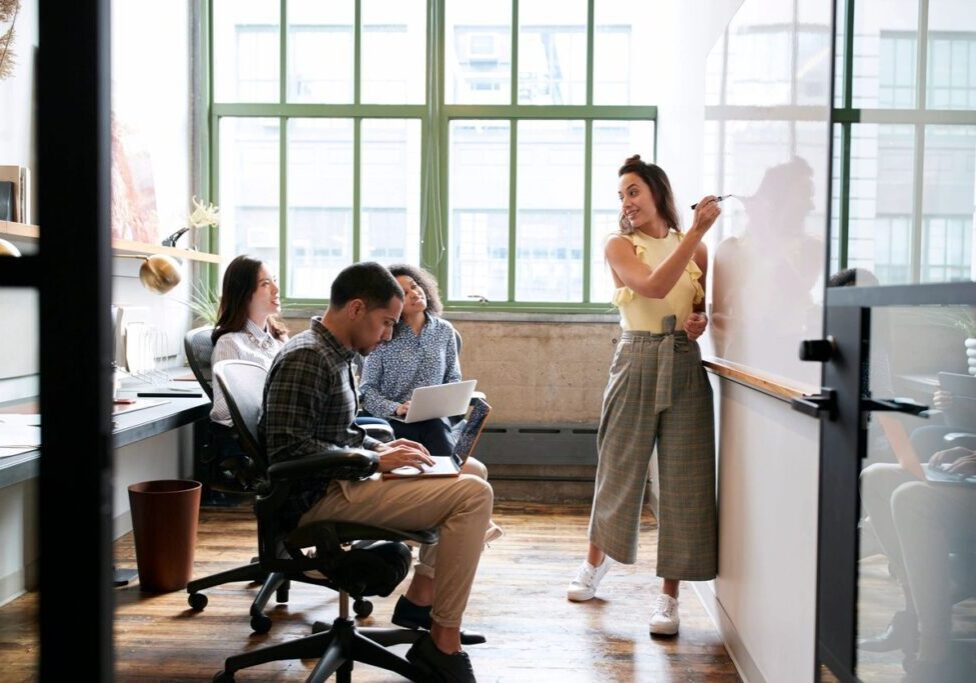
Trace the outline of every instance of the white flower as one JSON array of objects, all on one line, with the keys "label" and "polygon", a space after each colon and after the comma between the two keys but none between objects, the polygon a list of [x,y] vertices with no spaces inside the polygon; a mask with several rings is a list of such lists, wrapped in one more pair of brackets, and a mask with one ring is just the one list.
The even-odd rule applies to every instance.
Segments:
[{"label": "white flower", "polygon": [[219,208],[211,203],[206,206],[194,196],[192,199],[194,209],[189,217],[189,222],[192,227],[197,228],[208,226],[218,226],[220,221]]}]

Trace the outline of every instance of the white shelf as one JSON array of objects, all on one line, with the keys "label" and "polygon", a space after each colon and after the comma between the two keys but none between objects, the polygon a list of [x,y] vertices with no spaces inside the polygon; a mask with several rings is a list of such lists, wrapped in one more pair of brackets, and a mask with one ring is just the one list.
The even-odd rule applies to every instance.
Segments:
[{"label": "white shelf", "polygon": [[[112,239],[112,245],[113,251],[120,254],[132,254],[136,255],[151,254],[164,254],[187,260],[211,263],[220,263],[219,255],[203,252],[121,239]],[[39,227],[33,225],[4,221],[0,221],[0,236],[9,236],[23,241],[36,242],[39,238]]]}]

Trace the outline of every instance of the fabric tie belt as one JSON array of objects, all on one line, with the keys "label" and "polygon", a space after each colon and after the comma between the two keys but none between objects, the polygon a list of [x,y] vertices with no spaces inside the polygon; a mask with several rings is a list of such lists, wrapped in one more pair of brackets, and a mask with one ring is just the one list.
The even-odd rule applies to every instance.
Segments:
[{"label": "fabric tie belt", "polygon": [[662,318],[662,333],[655,333],[647,331],[624,331],[620,340],[628,340],[657,343],[657,377],[655,389],[655,414],[662,412],[671,406],[672,390],[672,383],[674,371],[674,358],[675,350],[684,351],[688,350],[692,343],[683,330],[676,331],[676,315],[670,315]]}]

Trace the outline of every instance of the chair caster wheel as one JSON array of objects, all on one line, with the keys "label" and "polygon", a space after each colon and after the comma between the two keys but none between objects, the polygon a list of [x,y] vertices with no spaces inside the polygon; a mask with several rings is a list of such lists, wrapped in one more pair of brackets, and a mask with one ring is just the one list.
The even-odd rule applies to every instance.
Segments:
[{"label": "chair caster wheel", "polygon": [[270,617],[263,615],[257,616],[252,616],[250,624],[253,631],[258,634],[265,634],[271,629],[272,621]]},{"label": "chair caster wheel", "polygon": [[193,593],[188,596],[188,605],[195,611],[201,611],[208,605],[208,598],[205,594],[199,593]]},{"label": "chair caster wheel", "polygon": [[367,600],[358,599],[354,601],[353,607],[354,611],[358,618],[364,619],[370,616],[373,611],[373,604]]}]

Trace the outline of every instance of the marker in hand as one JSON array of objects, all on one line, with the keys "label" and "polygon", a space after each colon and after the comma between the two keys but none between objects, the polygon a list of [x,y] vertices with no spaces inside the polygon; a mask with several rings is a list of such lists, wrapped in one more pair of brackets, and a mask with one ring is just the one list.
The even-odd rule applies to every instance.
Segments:
[{"label": "marker in hand", "polygon": [[[723,196],[718,196],[715,201],[720,202],[727,198],[736,196],[732,194],[728,194]],[[695,210],[698,205],[698,203],[691,205],[690,209]]]}]

